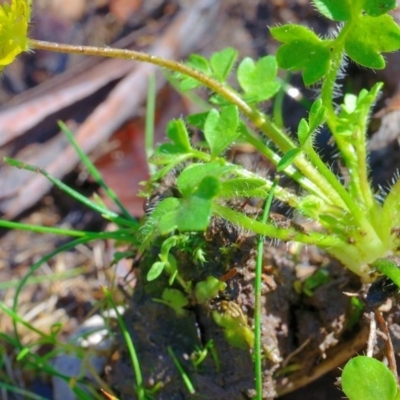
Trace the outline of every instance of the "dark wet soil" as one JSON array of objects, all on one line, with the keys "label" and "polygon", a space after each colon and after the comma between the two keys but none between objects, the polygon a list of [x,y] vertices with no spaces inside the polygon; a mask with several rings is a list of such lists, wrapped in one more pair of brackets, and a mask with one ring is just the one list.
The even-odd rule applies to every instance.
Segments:
[{"label": "dark wet soil", "polygon": [[[154,253],[146,255],[137,273],[139,277],[133,299],[125,318],[135,344],[142,367],[146,386],[151,387],[158,382],[162,382],[164,388],[155,397],[159,399],[187,399],[192,398],[217,399],[250,399],[254,385],[253,363],[250,349],[236,348],[228,344],[222,328],[216,324],[211,316],[213,310],[239,309],[245,316],[249,327],[253,325],[254,293],[255,238],[215,220],[208,232],[201,238],[205,240],[205,258],[210,261],[200,265],[194,263],[185,255],[176,254],[181,275],[194,284],[210,275],[223,279],[234,269],[236,274],[227,280],[227,288],[215,299],[207,305],[199,305],[194,302],[186,308],[185,316],[178,317],[173,309],[165,305],[154,302],[154,298],[161,298],[162,291],[169,286],[167,278],[161,278],[149,284],[145,277],[149,265],[156,260],[157,248],[153,249]],[[280,244],[276,246],[269,244],[265,246],[262,305],[262,341],[264,349],[264,399],[272,399],[283,393],[293,390],[305,376],[316,374],[318,367],[339,342],[353,341],[359,330],[362,320],[350,327],[349,319],[353,314],[350,297],[343,292],[355,293],[361,288],[358,278],[348,273],[338,264],[316,249]],[[134,378],[125,345],[121,342],[120,359],[110,367],[109,381],[123,399],[135,399],[135,393],[132,384]],[[221,367],[217,369],[212,357],[208,356],[199,369],[195,370],[190,358],[196,348],[202,347],[212,338]],[[301,283],[316,269],[326,271],[326,283],[316,288],[310,297],[301,290]],[[172,348],[194,385],[197,394],[190,395],[167,350],[168,346]],[[362,341],[358,345],[358,351],[364,346]],[[331,391],[342,394],[333,386]],[[332,369],[339,366],[338,360]]]}]

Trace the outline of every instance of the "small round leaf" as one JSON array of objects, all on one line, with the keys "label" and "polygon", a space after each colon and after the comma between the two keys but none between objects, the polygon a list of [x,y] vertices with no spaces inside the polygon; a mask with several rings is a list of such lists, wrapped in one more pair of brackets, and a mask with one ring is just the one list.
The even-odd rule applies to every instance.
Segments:
[{"label": "small round leaf", "polygon": [[147,280],[150,281],[154,280],[159,277],[165,267],[165,263],[160,261],[154,263],[153,264],[147,274]]},{"label": "small round leaf", "polygon": [[396,380],[392,372],[381,362],[372,358],[364,356],[357,356],[349,361],[345,366],[343,370],[341,379],[342,383],[342,389],[346,395],[351,400],[394,400],[397,393],[397,385]]}]

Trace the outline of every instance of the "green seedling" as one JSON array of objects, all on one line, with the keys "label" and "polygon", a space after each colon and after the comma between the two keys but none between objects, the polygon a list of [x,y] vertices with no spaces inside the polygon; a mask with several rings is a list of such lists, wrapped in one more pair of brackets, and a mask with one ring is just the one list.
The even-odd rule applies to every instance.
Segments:
[{"label": "green seedling", "polygon": [[169,284],[172,285],[176,279],[179,283],[185,290],[189,294],[191,289],[191,284],[184,281],[185,280],[179,276],[176,258],[169,252],[175,246],[184,244],[188,240],[188,236],[184,235],[175,236],[174,235],[163,241],[159,255],[160,260],[153,263],[150,269],[147,274],[147,280],[151,281],[159,277],[164,270],[169,277]]},{"label": "green seedling", "polygon": [[196,284],[195,289],[195,296],[198,304],[205,304],[216,297],[218,293],[224,290],[227,286],[225,282],[223,282],[212,276],[209,276],[205,281],[201,281]]},{"label": "green seedling", "polygon": [[360,317],[361,318],[364,311],[364,302],[360,299],[356,297],[352,297],[350,303],[350,308],[349,313],[346,320],[346,325],[347,329],[351,329],[356,323],[360,321]]},{"label": "green seedling", "polygon": [[213,310],[212,314],[213,318],[216,323],[223,328],[225,337],[229,344],[237,348],[246,349],[253,348],[254,344],[254,333],[252,329],[249,325],[246,317],[240,308],[235,302],[223,301],[221,303],[222,311]]},{"label": "green seedling", "polygon": [[195,351],[191,354],[191,359],[196,370],[197,370],[206,358],[210,351],[215,364],[217,372],[220,372],[221,368],[220,360],[219,359],[218,355],[214,346],[214,342],[211,338],[205,345],[202,349],[197,347]]},{"label": "green seedling", "polygon": [[152,299],[155,301],[166,305],[172,308],[176,313],[178,317],[186,315],[186,310],[183,308],[190,304],[185,294],[180,291],[176,289],[171,288],[167,288],[163,290],[162,299]]},{"label": "green seedling", "polygon": [[325,269],[319,269],[313,274],[305,280],[302,286],[302,291],[308,296],[313,296],[315,289],[316,289],[322,285],[326,284],[330,280],[328,271]]}]

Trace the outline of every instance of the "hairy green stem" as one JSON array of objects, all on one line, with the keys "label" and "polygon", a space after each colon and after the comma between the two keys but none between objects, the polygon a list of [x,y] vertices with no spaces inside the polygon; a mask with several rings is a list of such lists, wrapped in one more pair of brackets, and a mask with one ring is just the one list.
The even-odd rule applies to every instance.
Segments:
[{"label": "hairy green stem", "polygon": [[[315,184],[305,176],[292,166],[288,166],[285,170],[285,174],[301,185],[308,193],[313,194],[323,199],[327,203],[333,203],[340,202],[340,198],[335,199],[335,194],[329,196],[323,192],[322,192],[320,187]],[[267,146],[260,140],[248,131],[243,129],[241,135],[243,139],[255,147],[259,152],[265,156],[276,166],[281,159],[274,151]]]},{"label": "hairy green stem", "polygon": [[238,225],[255,233],[263,235],[267,237],[281,240],[286,242],[291,241],[301,242],[307,244],[317,245],[323,248],[337,247],[341,245],[347,245],[346,241],[332,235],[327,236],[326,234],[317,232],[304,233],[293,229],[279,228],[271,224],[266,223],[266,224],[248,217],[241,213],[218,204],[213,204],[213,210],[214,214],[236,225]]},{"label": "hairy green stem", "polygon": [[328,179],[335,191],[339,194],[341,198],[345,203],[348,209],[359,227],[364,230],[366,235],[368,233],[377,239],[377,235],[374,228],[370,223],[366,215],[365,216],[365,211],[355,204],[351,196],[339,182],[336,177],[333,173],[322,161],[311,145],[307,147],[307,153],[310,159],[319,170],[319,171],[323,171],[324,176]]},{"label": "hairy green stem", "polygon": [[[367,147],[367,142],[366,138],[367,134],[367,127],[368,115],[369,114],[365,113],[360,116],[358,130],[354,132],[356,139],[356,145],[355,145],[357,156],[358,163],[359,181],[360,189],[365,206],[369,210],[376,208],[377,204],[375,200],[373,195],[371,186],[369,182],[368,176]],[[378,85],[379,86],[375,86],[377,91],[382,87],[382,84]]]},{"label": "hairy green stem", "polygon": [[241,112],[257,126],[264,131],[268,133],[269,138],[283,151],[287,151],[294,147],[293,142],[279,129],[267,119],[265,115],[260,112],[249,105],[236,93],[232,89],[228,88],[221,83],[186,65],[172,60],[168,60],[160,57],[132,50],[124,49],[118,49],[106,47],[83,46],[69,45],[31,39],[29,40],[30,48],[50,51],[77,54],[135,60],[148,63],[189,76],[195,79],[224,98],[229,102],[238,106]]},{"label": "hairy green stem", "polygon": [[323,249],[340,261],[350,270],[362,278],[366,282],[372,280],[369,274],[370,270],[367,264],[375,259],[383,256],[386,246],[379,238],[372,237],[368,235],[359,234],[354,242],[350,240],[348,236],[313,232],[304,233],[294,229],[279,228],[271,224],[266,224],[248,217],[238,212],[219,204],[213,204],[213,211],[214,214],[233,224],[258,234],[288,242],[293,241],[315,245]]},{"label": "hairy green stem", "polygon": [[[345,23],[338,36],[327,44],[331,49],[331,66],[324,80],[321,90],[321,99],[327,111],[327,124],[330,129],[347,168],[351,178],[349,183],[351,195],[368,207],[373,203],[372,193],[368,188],[366,153],[359,150],[361,146],[353,146],[349,141],[347,137],[338,132],[338,118],[334,109],[335,87],[339,71],[343,62],[344,48],[344,41],[346,36],[359,16],[357,13],[351,21]],[[352,132],[352,134],[358,134],[362,135],[366,133],[362,131],[360,132]],[[353,208],[361,205],[353,203]]]},{"label": "hairy green stem", "polygon": [[382,231],[387,231],[390,236],[391,233],[389,228],[396,229],[400,229],[400,179],[398,179],[396,183],[392,186],[390,191],[386,198],[382,208],[382,217],[380,226],[382,227]]}]

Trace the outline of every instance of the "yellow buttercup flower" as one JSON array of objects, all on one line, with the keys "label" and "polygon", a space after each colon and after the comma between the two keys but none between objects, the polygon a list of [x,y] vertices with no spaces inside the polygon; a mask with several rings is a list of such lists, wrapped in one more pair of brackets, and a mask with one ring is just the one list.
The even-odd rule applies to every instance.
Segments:
[{"label": "yellow buttercup flower", "polygon": [[24,51],[28,51],[28,39],[27,34],[31,13],[31,0],[11,0],[11,4],[5,3],[0,6],[0,71],[7,65],[14,61],[17,55]]}]

